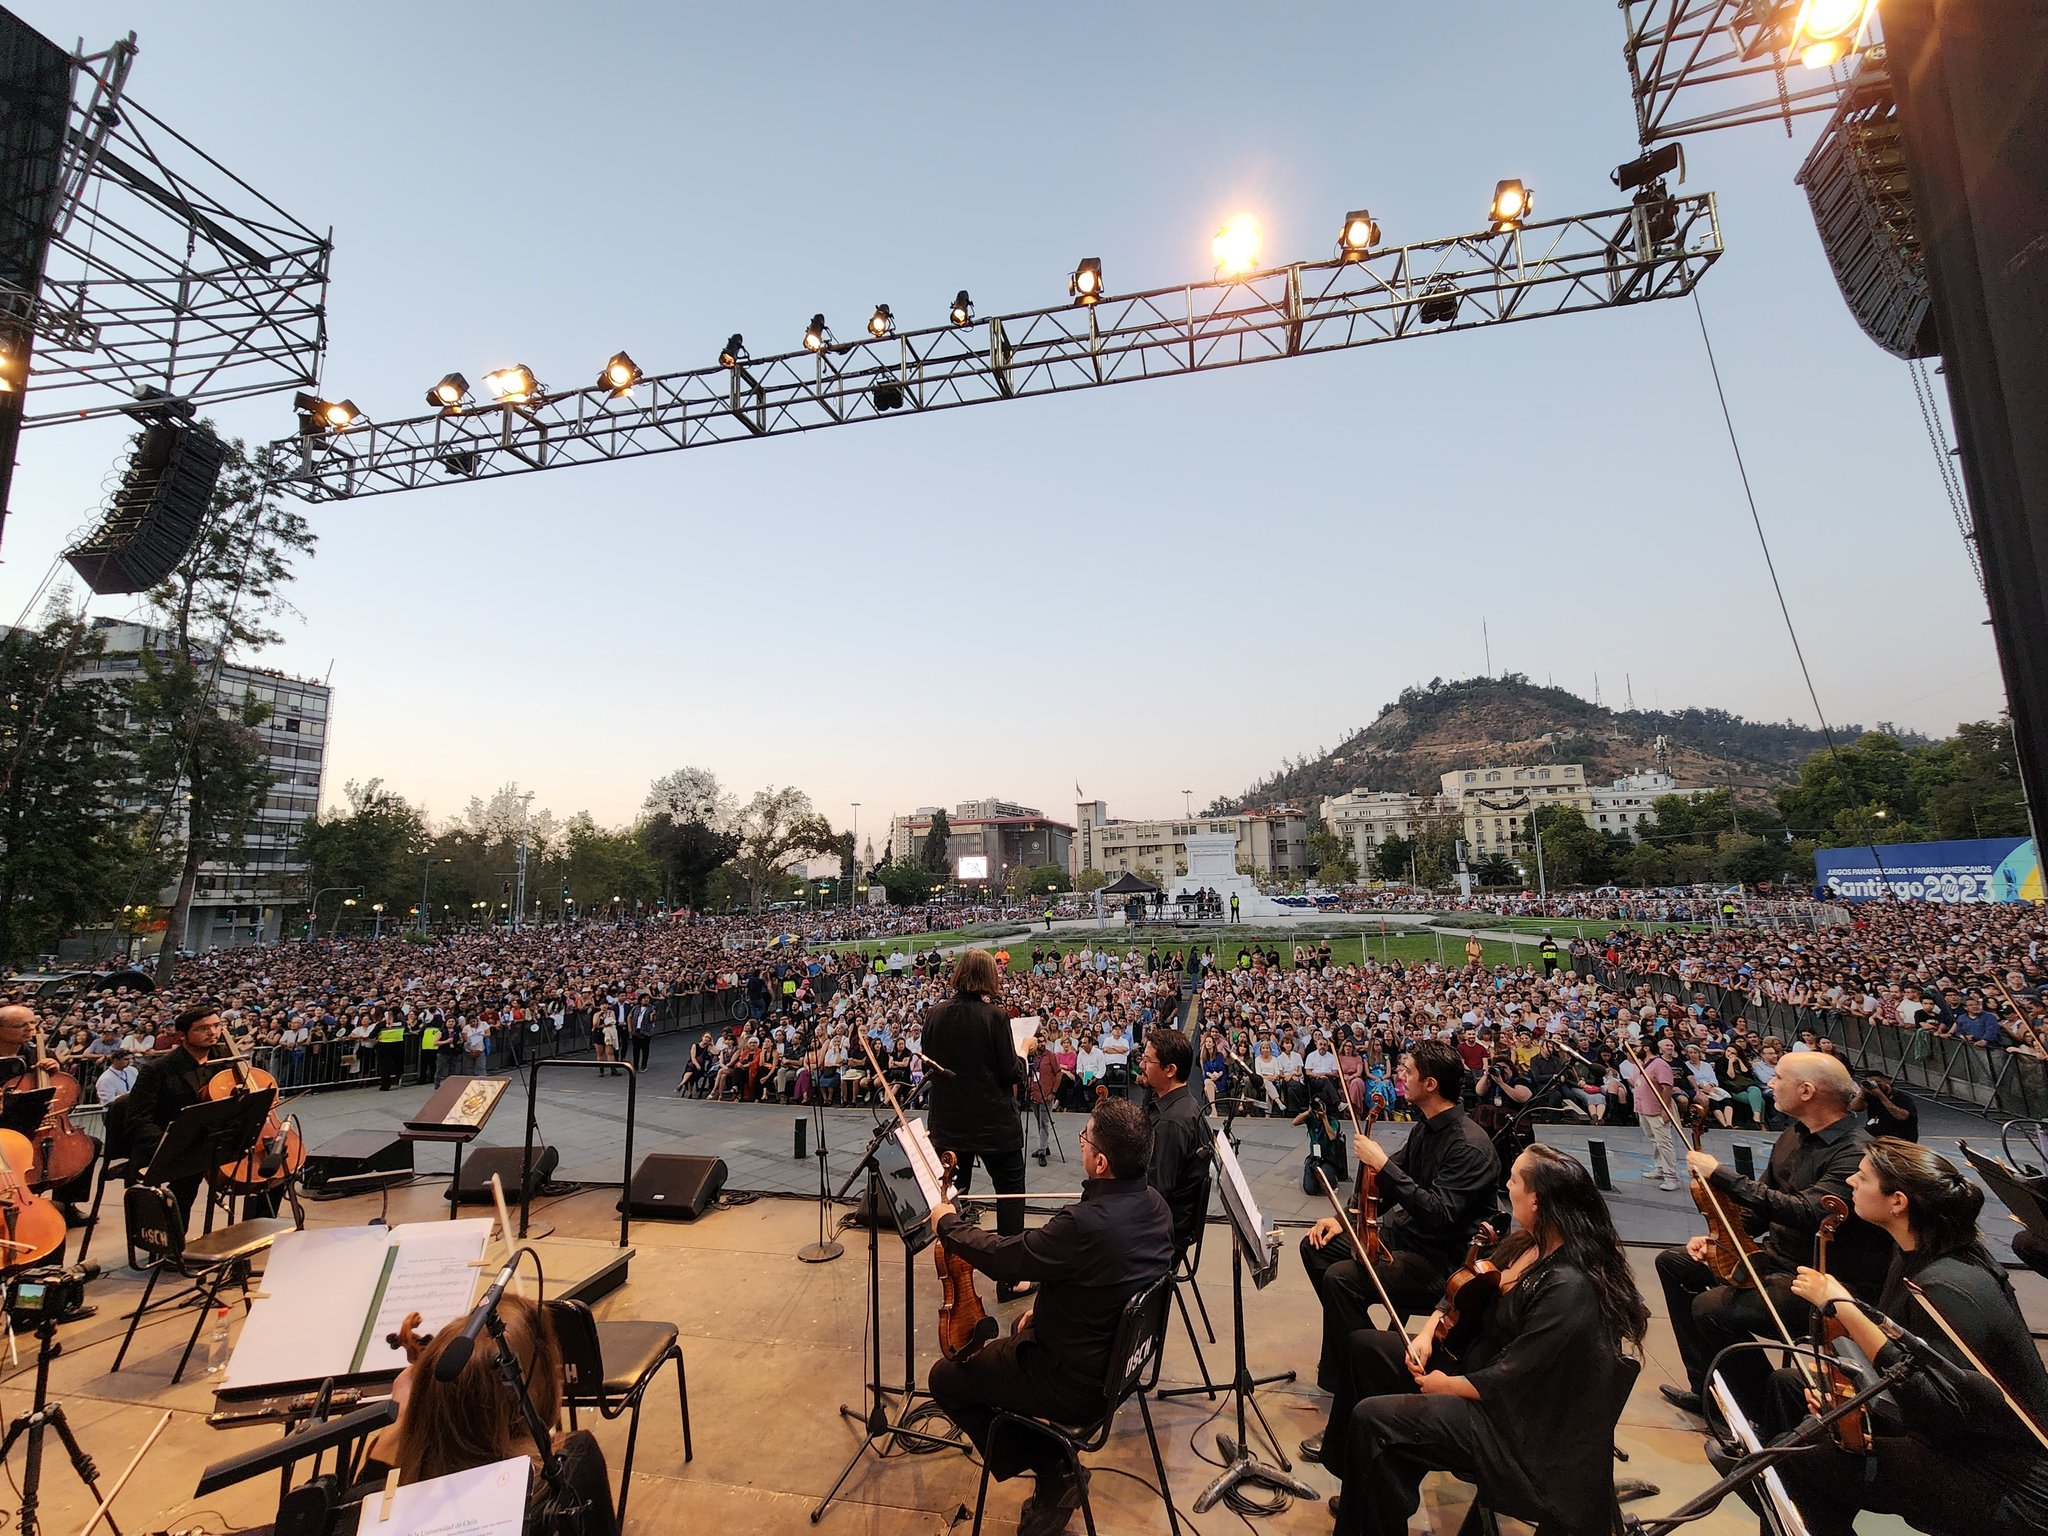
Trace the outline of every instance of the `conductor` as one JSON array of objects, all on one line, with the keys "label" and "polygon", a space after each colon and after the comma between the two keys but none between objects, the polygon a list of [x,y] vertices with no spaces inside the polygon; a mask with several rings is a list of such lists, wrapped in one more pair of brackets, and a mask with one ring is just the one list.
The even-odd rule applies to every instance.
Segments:
[{"label": "conductor", "polygon": [[[935,1151],[954,1153],[958,1161],[957,1191],[963,1197],[969,1192],[974,1158],[980,1158],[997,1193],[1021,1195],[1024,1190],[1024,1136],[1013,1093],[1025,1080],[1025,1066],[1013,1042],[1008,1013],[994,1001],[1000,990],[1000,972],[991,954],[978,948],[965,951],[952,968],[953,997],[927,1014],[922,1037],[923,1057],[935,1067],[929,1101],[929,1133]],[[1024,1229],[1023,1201],[1014,1199],[998,1201],[997,1232],[1003,1237],[1020,1237]],[[1008,1301],[1032,1292],[1034,1285],[1018,1280],[998,1284],[998,1301]]]}]

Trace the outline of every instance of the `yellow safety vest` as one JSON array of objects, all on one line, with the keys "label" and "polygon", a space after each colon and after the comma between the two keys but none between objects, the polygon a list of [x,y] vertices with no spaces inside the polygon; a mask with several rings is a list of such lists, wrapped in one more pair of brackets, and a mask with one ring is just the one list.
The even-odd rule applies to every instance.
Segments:
[{"label": "yellow safety vest", "polygon": [[404,1035],[403,1025],[392,1025],[380,1029],[377,1038],[379,1044],[395,1044],[402,1043]]},{"label": "yellow safety vest", "polygon": [[438,1049],[440,1032],[438,1028],[430,1026],[422,1031],[420,1047],[423,1052],[431,1052]]}]

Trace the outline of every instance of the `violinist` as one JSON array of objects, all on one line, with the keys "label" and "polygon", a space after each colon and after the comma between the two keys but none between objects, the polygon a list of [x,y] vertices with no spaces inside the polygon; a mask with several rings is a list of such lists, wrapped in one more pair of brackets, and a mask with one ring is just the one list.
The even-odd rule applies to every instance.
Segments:
[{"label": "violinist", "polygon": [[[1768,1291],[1768,1302],[1751,1285],[1723,1283],[1709,1263],[1709,1238],[1703,1234],[1658,1255],[1657,1264],[1670,1320],[1689,1379],[1684,1389],[1665,1384],[1660,1390],[1677,1408],[1700,1415],[1707,1367],[1726,1346],[1777,1330],[1771,1309],[1792,1330],[1804,1332],[1809,1322],[1806,1304],[1792,1294],[1795,1269],[1811,1261],[1826,1194],[1848,1202],[1850,1178],[1870,1139],[1850,1107],[1856,1088],[1842,1062],[1822,1052],[1797,1052],[1783,1057],[1771,1082],[1774,1105],[1793,1122],[1775,1141],[1762,1179],[1741,1179],[1708,1152],[1688,1151],[1688,1169],[1733,1218],[1762,1239],[1754,1264]],[[1852,1216],[1834,1237],[1832,1269],[1855,1295],[1872,1298],[1882,1281],[1887,1256],[1882,1233]],[[1721,1372],[1747,1413],[1763,1416],[1768,1366],[1762,1353],[1748,1350],[1728,1358]]]},{"label": "violinist", "polygon": [[[172,1025],[182,1036],[177,1048],[149,1057],[139,1070],[133,1089],[123,1102],[122,1145],[139,1164],[146,1164],[154,1155],[173,1116],[207,1098],[207,1088],[218,1068],[206,1064],[223,1061],[234,1054],[222,1040],[224,1028],[216,1002],[206,1001],[187,1007],[176,1016]],[[202,1179],[194,1175],[170,1182],[169,1188],[188,1220]]]},{"label": "violinist", "polygon": [[[1493,1210],[1500,1163],[1490,1139],[1459,1107],[1466,1069],[1457,1048],[1449,1042],[1425,1038],[1400,1060],[1402,1094],[1421,1119],[1399,1151],[1389,1153],[1366,1133],[1353,1137],[1353,1150],[1360,1163],[1375,1170],[1383,1204],[1378,1230],[1388,1256],[1376,1262],[1381,1282],[1402,1315],[1426,1311],[1443,1292],[1447,1277],[1481,1221]],[[1302,1262],[1323,1307],[1323,1339],[1317,1382],[1330,1391],[1346,1338],[1369,1323],[1368,1309],[1378,1294],[1357,1261],[1341,1223],[1334,1216],[1320,1219],[1300,1242]]]},{"label": "violinist", "polygon": [[1611,1521],[1612,1444],[1624,1351],[1640,1352],[1649,1311],[1637,1289],[1603,1198],[1582,1165],[1565,1153],[1538,1143],[1520,1153],[1506,1184],[1516,1229],[1493,1254],[1501,1269],[1500,1292],[1461,1359],[1435,1344],[1434,1315],[1411,1347],[1397,1332],[1361,1328],[1348,1338],[1320,1461],[1343,1481],[1333,1508],[1339,1536],[1404,1536],[1426,1471],[1443,1469],[1476,1483],[1487,1505],[1562,1536],[1607,1536]]},{"label": "violinist", "polygon": [[[952,974],[954,997],[929,1011],[922,1038],[925,1059],[938,1067],[929,1096],[929,1131],[934,1150],[958,1156],[958,1192],[964,1196],[970,1189],[973,1159],[981,1159],[998,1194],[1024,1193],[1024,1136],[1013,1093],[1025,1082],[1025,1067],[1017,1052],[1007,1012],[994,1001],[1000,990],[1000,975],[992,955],[981,949],[968,949],[956,960]],[[997,1201],[997,1230],[1008,1238],[1021,1235],[1025,1223],[1022,1200]],[[999,1283],[997,1300],[1009,1300],[1028,1291],[1012,1280]]]},{"label": "violinist", "polygon": [[[1847,1536],[1858,1510],[1891,1512],[1932,1536],[2003,1536],[2048,1529],[2048,1452],[2005,1403],[2000,1384],[2041,1424],[2048,1423],[2048,1380],[2006,1275],[1984,1246],[1977,1225],[1983,1192],[1943,1157],[1901,1139],[1872,1140],[1849,1181],[1855,1215],[1888,1235],[1895,1246],[1878,1303],[1884,1314],[1939,1352],[1956,1370],[1922,1366],[1890,1391],[1891,1409],[1879,1411],[1870,1459],[1825,1443],[1779,1463],[1779,1475],[1814,1536]],[[1792,1284],[1795,1295],[1831,1314],[1880,1370],[1893,1364],[1897,1350],[1838,1279],[1803,1267]],[[1907,1286],[1915,1282],[1997,1382],[1977,1373]],[[1793,1399],[1792,1418],[1806,1411],[1797,1385],[1780,1385]]]},{"label": "violinist", "polygon": [[1048,1438],[1007,1427],[990,1452],[989,1429],[995,1407],[1079,1424],[1099,1416],[1110,1347],[1128,1300],[1165,1275],[1175,1255],[1172,1219],[1165,1199],[1146,1181],[1153,1134],[1144,1111],[1128,1100],[1107,1097],[1097,1104],[1078,1142],[1084,1178],[1081,1201],[1064,1206],[1040,1227],[1012,1235],[993,1235],[959,1217],[950,1202],[936,1207],[933,1220],[940,1239],[977,1269],[1012,1288],[1027,1280],[1043,1287],[1012,1333],[958,1360],[941,1359],[932,1366],[928,1383],[941,1408],[972,1440],[999,1481],[1032,1470],[1037,1483],[1019,1518],[1019,1536],[1057,1536],[1080,1503],[1083,1483],[1072,1478],[1061,1450]]}]

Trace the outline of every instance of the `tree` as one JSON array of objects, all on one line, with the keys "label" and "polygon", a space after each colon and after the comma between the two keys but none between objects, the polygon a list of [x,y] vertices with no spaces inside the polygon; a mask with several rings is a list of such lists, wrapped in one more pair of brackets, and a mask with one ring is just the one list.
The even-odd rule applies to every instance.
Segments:
[{"label": "tree", "polygon": [[1427,818],[1418,824],[1414,836],[1414,861],[1417,879],[1423,886],[1434,886],[1448,881],[1457,871],[1456,844],[1463,834],[1462,820],[1454,815],[1438,815]]},{"label": "tree", "polygon": [[1522,883],[1521,873],[1505,854],[1493,853],[1487,856],[1473,872],[1478,885],[1496,887],[1516,886]]},{"label": "tree", "polygon": [[1920,795],[1912,761],[1896,737],[1873,731],[1864,733],[1853,745],[1814,754],[1802,767],[1799,784],[1778,791],[1777,805],[1796,835],[1826,834],[1835,841],[1849,844],[1911,840],[1919,836]]},{"label": "tree", "polygon": [[641,839],[631,829],[610,830],[597,825],[588,811],[579,811],[567,824],[564,841],[565,879],[580,910],[593,913],[611,906],[623,913],[658,899],[661,882],[659,867]]},{"label": "tree", "polygon": [[1353,884],[1358,880],[1359,870],[1356,858],[1348,840],[1337,834],[1325,830],[1311,833],[1307,839],[1307,850],[1310,861],[1316,868],[1316,877],[1319,883],[1331,887]]},{"label": "tree", "polygon": [[920,863],[900,863],[886,861],[875,870],[874,880],[883,887],[891,903],[900,906],[920,906],[926,903],[941,882],[941,875],[927,869]]},{"label": "tree", "polygon": [[1079,894],[1091,894],[1109,883],[1106,873],[1100,869],[1091,867],[1081,870],[1073,879],[1073,889]]},{"label": "tree", "polygon": [[746,887],[749,909],[758,912],[771,882],[801,856],[831,851],[834,840],[829,828],[816,815],[806,794],[793,787],[778,788],[770,786],[757,792],[740,813],[738,828],[739,847],[733,862]]},{"label": "tree", "polygon": [[919,862],[925,870],[943,875],[950,872],[948,849],[950,830],[948,818],[943,808],[934,811],[930,828],[921,846]]},{"label": "tree", "polygon": [[1782,839],[1766,838],[1728,832],[1720,837],[1714,865],[1715,877],[1720,880],[1750,885],[1779,881],[1796,866],[1796,859],[1789,844]]},{"label": "tree", "polygon": [[1537,807],[1531,818],[1536,835],[1541,839],[1544,881],[1553,889],[1606,884],[1612,879],[1615,851],[1607,836],[1593,829],[1574,806],[1551,804]]},{"label": "tree", "polygon": [[711,875],[731,860],[739,851],[740,839],[736,832],[715,830],[701,820],[676,821],[666,809],[640,824],[639,835],[662,877],[663,900],[698,910],[705,906]]},{"label": "tree", "polygon": [[143,740],[136,757],[168,812],[184,800],[183,856],[156,979],[165,988],[176,979],[176,942],[183,936],[201,863],[238,856],[244,832],[273,781],[257,726],[268,716],[269,707],[251,695],[228,700],[217,689],[221,666],[280,640],[270,621],[292,610],[284,595],[296,556],[311,554],[316,539],[302,514],[275,494],[268,448],[251,455],[239,440],[228,440],[219,479],[193,546],[170,577],[147,596],[147,608],[168,636],[169,654],[145,650],[133,698]]},{"label": "tree", "polygon": [[331,887],[360,889],[363,906],[382,901],[389,911],[403,912],[419,899],[423,863],[431,838],[423,815],[400,795],[384,789],[380,778],[364,782],[348,781],[344,787],[347,810],[335,809],[302,825],[297,855],[307,864],[307,896]]},{"label": "tree", "polygon": [[1407,880],[1409,873],[1409,861],[1415,847],[1414,840],[1396,833],[1382,840],[1374,852],[1373,873],[1378,879],[1389,881]]},{"label": "tree", "polygon": [[642,815],[649,817],[665,813],[679,826],[695,822],[715,831],[731,831],[738,818],[740,810],[734,797],[722,789],[716,776],[708,770],[692,766],[685,766],[653,780],[643,802]]},{"label": "tree", "polygon": [[2029,828],[2009,720],[1960,723],[1951,738],[1911,749],[1909,771],[1922,806],[1922,820],[1928,835],[1939,840],[2029,835]]}]

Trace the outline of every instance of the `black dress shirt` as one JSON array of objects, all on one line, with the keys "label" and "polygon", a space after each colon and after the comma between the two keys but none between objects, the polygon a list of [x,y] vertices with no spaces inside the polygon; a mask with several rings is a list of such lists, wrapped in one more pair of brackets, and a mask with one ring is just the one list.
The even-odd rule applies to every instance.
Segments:
[{"label": "black dress shirt", "polygon": [[1190,1246],[1202,1221],[1206,1218],[1206,1178],[1213,1155],[1213,1141],[1202,1108],[1185,1083],[1154,1100],[1148,1109],[1153,1122],[1153,1149],[1148,1182],[1167,1199],[1177,1248]]},{"label": "black dress shirt", "polygon": [[932,1010],[924,1021],[922,1055],[945,1070],[935,1073],[929,1099],[929,1133],[934,1146],[941,1150],[984,1152],[1022,1151],[1023,1131],[1013,1092],[1024,1081],[1025,1065],[1016,1053],[1008,1015],[1003,1009],[971,994],[956,994],[950,1001]]},{"label": "black dress shirt", "polygon": [[1499,1161],[1491,1140],[1459,1107],[1451,1106],[1413,1127],[1405,1144],[1391,1155],[1377,1177],[1382,1196],[1381,1235],[1390,1247],[1423,1255],[1447,1266],[1461,1258],[1475,1228],[1494,1210]]},{"label": "black dress shirt", "polygon": [[[150,1058],[140,1068],[133,1088],[126,1098],[125,1141],[128,1155],[145,1162],[154,1156],[168,1123],[178,1112],[205,1099],[207,1085],[221,1068],[196,1062],[189,1051],[182,1046]],[[233,1055],[233,1051],[219,1042],[211,1049],[209,1061]]]},{"label": "black dress shirt", "polygon": [[1128,1300],[1167,1272],[1175,1255],[1171,1219],[1165,1199],[1142,1178],[1084,1180],[1082,1200],[1060,1208],[1043,1226],[1007,1238],[951,1216],[939,1222],[939,1237],[977,1269],[1004,1285],[1033,1280],[1041,1285],[1032,1309],[1031,1337],[1049,1355],[1061,1382],[1084,1396],[1099,1397],[1115,1333]]},{"label": "black dress shirt", "polygon": [[[1813,1263],[1815,1235],[1824,1213],[1819,1201],[1823,1195],[1834,1195],[1853,1209],[1853,1199],[1847,1180],[1859,1165],[1870,1138],[1853,1117],[1845,1115],[1816,1133],[1797,1121],[1777,1137],[1762,1180],[1744,1179],[1724,1164],[1711,1177],[1713,1188],[1743,1207],[1745,1223],[1753,1235],[1761,1235],[1765,1252],[1775,1268],[1788,1269]],[[1882,1284],[1894,1247],[1887,1234],[1851,1214],[1840,1226],[1831,1244],[1829,1268],[1858,1298],[1871,1299]]]}]

